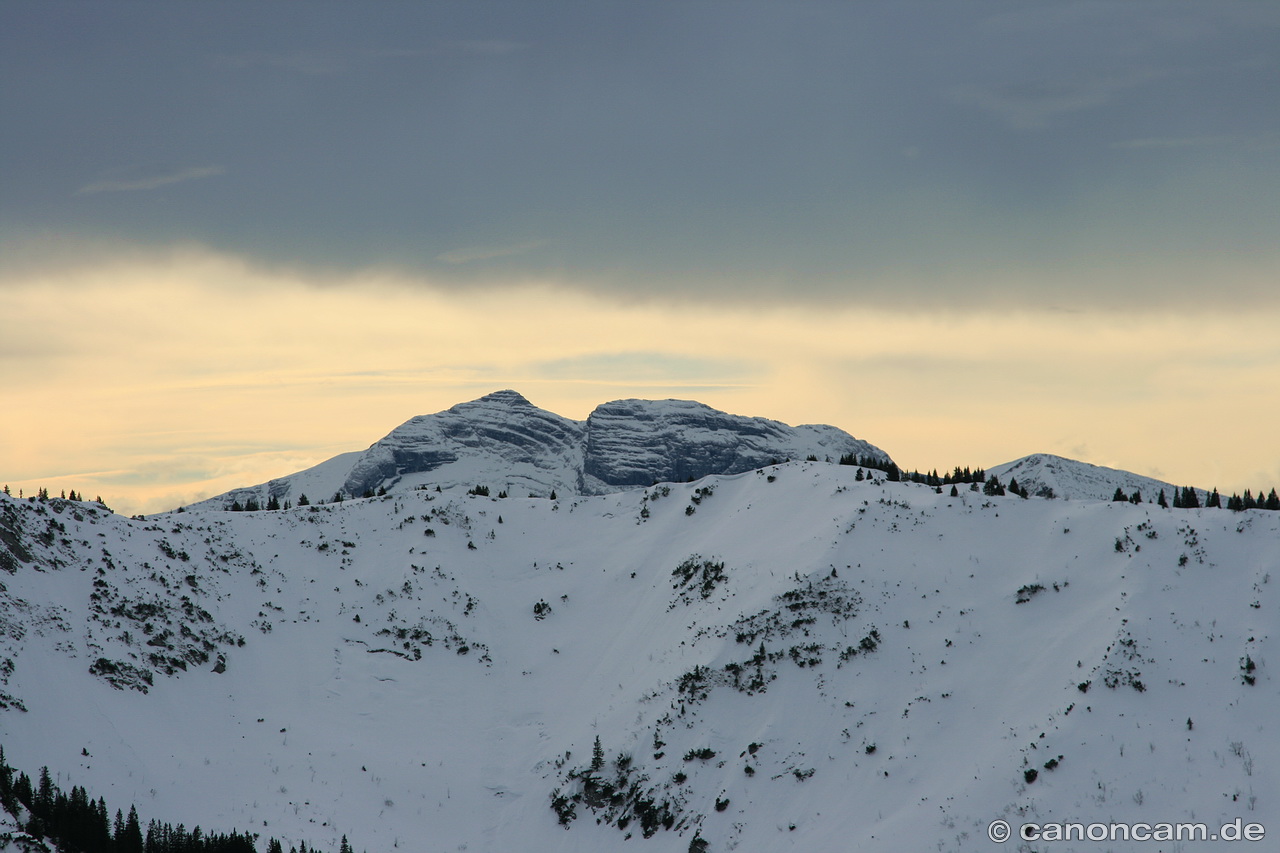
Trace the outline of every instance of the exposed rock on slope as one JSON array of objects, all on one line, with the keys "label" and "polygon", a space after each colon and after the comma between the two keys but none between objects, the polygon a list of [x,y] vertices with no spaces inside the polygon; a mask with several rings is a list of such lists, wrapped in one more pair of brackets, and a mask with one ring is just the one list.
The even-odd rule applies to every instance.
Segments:
[{"label": "exposed rock on slope", "polygon": [[583,467],[584,493],[607,493],[622,488],[701,478],[708,475],[740,473],[791,458],[804,458],[810,455],[835,460],[847,453],[889,460],[881,450],[834,427],[822,425],[789,426],[778,421],[727,414],[697,402],[676,400],[654,401],[631,399],[606,403],[596,408],[587,419]]},{"label": "exposed rock on slope", "polygon": [[406,475],[429,473],[469,458],[483,457],[504,467],[514,477],[522,477],[540,485],[545,481],[563,488],[571,485],[565,474],[581,467],[582,424],[536,407],[514,390],[496,392],[438,413],[413,418],[370,447],[352,468],[342,488],[347,495],[361,495],[367,490],[395,487]]}]

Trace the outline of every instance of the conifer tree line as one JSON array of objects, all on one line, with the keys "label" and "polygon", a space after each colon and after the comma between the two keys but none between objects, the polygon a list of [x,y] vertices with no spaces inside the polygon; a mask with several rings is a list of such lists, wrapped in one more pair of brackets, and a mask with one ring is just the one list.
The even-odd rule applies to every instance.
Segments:
[{"label": "conifer tree line", "polygon": [[903,472],[896,463],[873,456],[862,456],[855,454],[843,454],[839,460],[839,464],[881,471],[885,473],[887,481],[894,482],[904,481],[928,485],[935,487],[960,483],[979,483],[985,480],[985,471],[981,468],[971,469],[967,466],[963,468],[956,466],[951,474],[939,475],[937,468],[925,474],[918,471]]},{"label": "conifer tree line", "polygon": [[[53,782],[47,767],[41,769],[37,783],[8,765],[0,745],[0,806],[32,837],[54,843],[64,853],[258,853],[257,835],[232,830],[229,834],[206,833],[198,826],[192,829],[151,820],[144,832],[134,805],[130,807],[127,818],[119,808],[112,820],[104,799],[93,800],[82,786],[74,786],[68,795]],[[304,842],[289,848],[289,853],[323,853],[321,848],[307,846]],[[266,853],[285,853],[283,845],[274,837],[267,841]],[[344,834],[338,853],[354,853]]]},{"label": "conifer tree line", "polygon": [[[67,500],[79,502],[86,502],[87,500],[82,492],[78,492],[73,489],[69,492],[62,489],[60,497],[63,500]],[[33,501],[38,500],[43,502],[52,499],[47,487],[40,487],[35,495],[30,496],[28,499]],[[8,484],[4,484],[2,490],[5,495],[12,497],[12,493]],[[94,502],[105,505],[101,496],[97,496]],[[17,492],[20,499],[26,497],[21,488]]]}]

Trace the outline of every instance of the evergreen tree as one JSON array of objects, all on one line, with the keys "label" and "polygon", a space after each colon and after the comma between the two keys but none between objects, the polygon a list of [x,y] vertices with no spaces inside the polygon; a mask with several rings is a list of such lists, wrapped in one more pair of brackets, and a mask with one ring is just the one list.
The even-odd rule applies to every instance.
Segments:
[{"label": "evergreen tree", "polygon": [[1132,504],[1142,504],[1142,497],[1140,491],[1135,490],[1130,497],[1129,500]]},{"label": "evergreen tree", "polygon": [[1114,502],[1127,502],[1128,500],[1123,491],[1120,487],[1117,487],[1114,493],[1112,500]]},{"label": "evergreen tree", "polygon": [[271,511],[279,510],[281,507],[279,500],[275,495],[270,496],[266,505],[266,510]]},{"label": "evergreen tree", "polygon": [[307,506],[311,504],[305,493],[301,493],[298,502],[298,507]]},{"label": "evergreen tree", "polygon": [[1187,486],[1183,488],[1182,504],[1183,508],[1199,508],[1200,504],[1198,496],[1193,487]]},{"label": "evergreen tree", "polygon": [[125,823],[123,839],[116,837],[116,853],[143,853],[143,839],[136,806],[132,806]]},{"label": "evergreen tree", "polygon": [[1205,508],[1221,508],[1221,499],[1216,486],[1206,501]]},{"label": "evergreen tree", "polygon": [[354,853],[345,834],[342,837],[340,844],[339,853]]},{"label": "evergreen tree", "polygon": [[1280,511],[1280,495],[1278,495],[1276,489],[1273,487],[1270,491],[1265,504],[1265,509],[1273,511]]},{"label": "evergreen tree", "polygon": [[53,785],[50,773],[47,766],[41,769],[38,786],[33,805],[33,810],[43,815],[49,813],[52,809],[54,800]]},{"label": "evergreen tree", "polygon": [[592,759],[590,769],[594,772],[602,769],[604,762],[604,756],[601,741],[598,734],[594,740]]}]

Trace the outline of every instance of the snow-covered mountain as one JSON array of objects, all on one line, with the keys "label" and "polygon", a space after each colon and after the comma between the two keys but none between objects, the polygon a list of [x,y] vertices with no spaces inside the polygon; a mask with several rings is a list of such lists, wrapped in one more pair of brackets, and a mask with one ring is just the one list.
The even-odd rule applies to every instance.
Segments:
[{"label": "snow-covered mountain", "polygon": [[434,414],[414,417],[363,452],[343,454],[310,469],[256,486],[241,488],[196,504],[196,508],[223,508],[252,499],[264,506],[270,498],[296,502],[304,493],[311,500],[326,500],[336,493],[357,497],[380,490],[401,491],[423,485],[449,487],[481,485],[519,495],[603,494],[659,482],[685,481],[713,474],[736,474],[781,461],[814,457],[835,461],[846,454],[889,462],[887,453],[834,427],[822,425],[789,426],[774,420],[728,414],[697,402],[678,400],[619,400],[599,406],[581,423],[536,407],[516,391],[503,390]]},{"label": "snow-covered mountain", "polygon": [[[1111,500],[1118,487],[1127,497],[1139,492],[1143,500],[1155,502],[1162,490],[1170,503],[1181,488],[1169,483],[1130,472],[1091,464],[1050,454],[1037,453],[990,468],[987,473],[998,477],[1001,482],[1007,484],[1012,478],[1034,495],[1074,499]],[[1195,489],[1202,504],[1207,496],[1205,490]]]},{"label": "snow-covered mountain", "polygon": [[[114,810],[136,804],[142,819],[254,832],[333,852],[344,833],[357,850],[492,851],[967,851],[987,849],[991,822],[1188,822],[1280,825],[1280,681],[1273,672],[1280,621],[1280,512],[1160,509],[1153,504],[940,494],[925,485],[860,478],[852,466],[798,461],[744,473],[559,500],[400,489],[386,496],[271,512],[192,511],[133,521],[78,501],[0,499],[0,733],[6,761],[34,775],[45,764],[63,790],[79,784]],[[1008,849],[1080,851],[1136,848],[1078,840]],[[575,446],[548,420],[536,446]]]}]

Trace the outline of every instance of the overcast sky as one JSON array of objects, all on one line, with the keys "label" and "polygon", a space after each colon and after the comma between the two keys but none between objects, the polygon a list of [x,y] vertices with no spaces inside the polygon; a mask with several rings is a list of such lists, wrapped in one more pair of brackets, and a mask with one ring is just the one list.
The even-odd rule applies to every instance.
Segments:
[{"label": "overcast sky", "polygon": [[[1152,362],[1193,352],[1218,368],[1200,404],[1255,423],[1276,423],[1280,352],[1269,324],[1280,312],[1280,3],[1230,0],[1050,2],[844,2],[74,3],[0,1],[0,304],[14,320],[0,342],[0,378],[20,411],[37,376],[73,408],[91,365],[73,342],[96,339],[95,354],[131,372],[135,396],[198,386],[228,356],[142,347],[136,306],[175,299],[155,320],[190,330],[186,343],[219,350],[248,281],[273,292],[272,317],[241,316],[239,355],[263,369],[296,373],[316,359],[306,347],[257,349],[269,337],[308,339],[303,324],[348,323],[354,342],[394,310],[429,325],[443,298],[489,343],[489,359],[452,350],[361,354],[370,383],[343,392],[379,396],[384,408],[343,421],[348,432],[292,442],[307,461],[347,439],[364,446],[404,419],[516,381],[532,401],[577,417],[611,396],[689,396],[791,421],[829,419],[900,457],[901,422],[908,412],[833,406],[829,381],[901,395],[953,412],[957,364],[997,415],[996,423],[953,423],[946,433],[985,437],[968,444],[909,439],[907,465],[994,464],[1033,450],[1083,450],[1095,461],[1185,479],[1216,476],[1241,489],[1263,475],[1280,482],[1280,453],[1266,431],[1208,464],[1126,457],[1157,424],[1128,424],[1126,444],[1086,426],[1118,415],[1083,392],[1103,381],[1082,372],[1098,353],[1101,317],[1131,331],[1123,345]],[[1060,332],[1063,349],[1035,370],[1041,390],[1082,419],[1055,431],[1037,423],[1009,369]],[[529,317],[478,308],[536,292],[545,314],[564,323],[559,345],[529,358],[503,349]],[[41,441],[11,424],[0,452],[0,477],[31,482],[79,474],[32,450]],[[746,324],[711,352],[634,325],[644,311],[649,323],[696,317],[705,331],[732,315]],[[178,451],[113,421],[131,456],[108,462],[106,446],[83,439],[89,468],[130,470]],[[771,351],[757,338],[843,318],[823,356]],[[1009,336],[1010,355],[979,363],[936,342],[961,330]],[[1177,404],[1178,381],[1165,362],[1159,389],[1135,366],[1124,400],[1158,398],[1146,412]],[[908,357],[889,344],[867,351],[870,326],[936,331]],[[579,318],[590,315],[616,332],[586,348]],[[298,406],[317,406],[332,376],[321,368]],[[159,380],[157,363],[190,358],[190,370]],[[316,319],[316,300],[332,298],[343,316]],[[1239,355],[1239,329],[1258,334]]]}]

